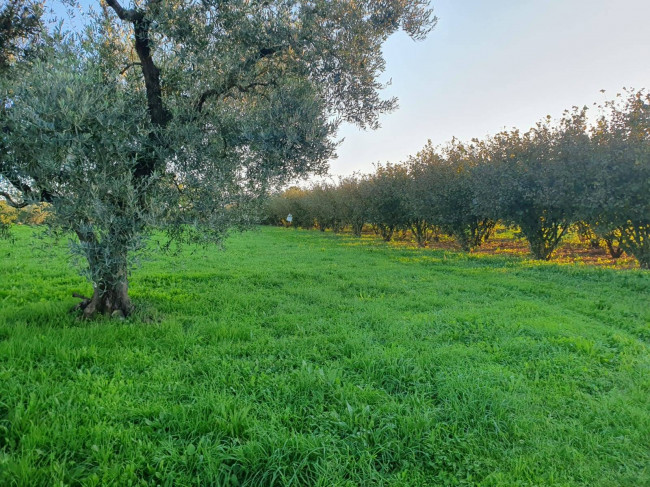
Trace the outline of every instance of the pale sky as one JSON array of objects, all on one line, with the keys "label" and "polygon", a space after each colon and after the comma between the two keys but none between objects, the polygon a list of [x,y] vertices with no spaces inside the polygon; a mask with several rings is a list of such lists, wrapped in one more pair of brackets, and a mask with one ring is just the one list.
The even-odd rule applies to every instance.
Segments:
[{"label": "pale sky", "polygon": [[564,109],[586,105],[612,98],[624,87],[650,88],[650,0],[431,0],[440,22],[424,42],[414,42],[404,35],[395,35],[384,47],[387,68],[384,78],[393,80],[385,95],[399,97],[399,110],[381,117],[382,127],[375,131],[363,132],[352,126],[342,126],[339,135],[345,138],[338,151],[339,158],[331,162],[330,173],[335,176],[348,175],[355,171],[373,172],[373,163],[399,162],[420,150],[430,138],[434,144],[442,144],[455,136],[463,140],[495,133],[504,128],[529,128],[545,115],[560,116]]}]

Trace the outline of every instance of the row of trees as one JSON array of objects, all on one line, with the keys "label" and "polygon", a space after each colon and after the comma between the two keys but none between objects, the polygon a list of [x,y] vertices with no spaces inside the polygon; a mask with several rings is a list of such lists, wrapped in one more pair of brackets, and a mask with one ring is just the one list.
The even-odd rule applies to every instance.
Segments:
[{"label": "row of trees", "polygon": [[348,224],[358,236],[364,224],[370,224],[387,242],[397,230],[409,229],[422,247],[437,231],[452,235],[466,251],[479,246],[491,235],[497,221],[517,227],[529,243],[531,253],[537,258],[548,260],[571,225],[579,224],[582,232],[604,240],[613,256],[619,256],[623,250],[635,256],[644,268],[650,267],[650,93],[630,91],[598,108],[599,116],[590,124],[586,108],[569,110],[555,123],[549,116],[525,133],[518,130],[504,131],[492,137],[467,143],[454,140],[440,149],[430,144],[403,164],[379,166],[374,174],[343,179],[337,184],[318,184],[307,190],[292,188],[274,197],[267,206],[268,223],[280,224],[290,212],[295,226],[340,230]]}]

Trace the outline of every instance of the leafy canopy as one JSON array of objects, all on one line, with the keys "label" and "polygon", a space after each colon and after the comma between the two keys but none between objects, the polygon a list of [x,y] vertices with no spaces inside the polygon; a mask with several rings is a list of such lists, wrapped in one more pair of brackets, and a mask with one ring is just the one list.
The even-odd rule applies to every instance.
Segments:
[{"label": "leafy canopy", "polygon": [[355,0],[300,1],[290,0],[267,1],[233,0],[176,1],[142,0],[124,6],[116,0],[106,0],[98,11],[89,14],[87,28],[79,35],[49,37],[50,55],[31,64],[15,84],[3,83],[2,98],[12,104],[2,115],[4,152],[0,155],[0,183],[11,187],[4,197],[15,206],[40,200],[52,204],[55,226],[78,235],[77,251],[86,258],[96,295],[104,295],[117,286],[125,286],[130,252],[142,246],[140,238],[153,228],[165,228],[171,237],[183,240],[219,241],[233,225],[245,226],[253,220],[255,203],[272,187],[308,173],[323,173],[335,151],[334,135],[342,120],[368,129],[378,126],[378,116],[395,108],[395,99],[381,99],[378,76],[385,67],[380,45],[400,28],[416,39],[422,39],[436,22],[426,0],[359,1]]}]

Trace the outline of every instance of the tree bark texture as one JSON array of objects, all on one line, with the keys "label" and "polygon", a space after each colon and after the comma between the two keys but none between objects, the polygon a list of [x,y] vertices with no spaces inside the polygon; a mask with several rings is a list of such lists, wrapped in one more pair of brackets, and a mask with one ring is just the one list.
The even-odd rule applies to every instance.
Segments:
[{"label": "tree bark texture", "polygon": [[128,294],[128,281],[125,280],[111,285],[100,283],[94,287],[93,296],[80,304],[80,307],[83,311],[84,318],[91,318],[98,315],[103,315],[115,317],[127,317],[133,309]]}]

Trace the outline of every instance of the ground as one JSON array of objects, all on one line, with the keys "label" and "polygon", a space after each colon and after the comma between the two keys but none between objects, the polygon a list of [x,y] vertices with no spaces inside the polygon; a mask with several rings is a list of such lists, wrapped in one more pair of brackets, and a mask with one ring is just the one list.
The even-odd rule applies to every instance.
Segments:
[{"label": "ground", "polygon": [[439,485],[526,486],[650,486],[650,272],[635,269],[619,270],[572,264],[537,263],[520,256],[475,254],[387,245],[376,240],[267,227],[230,238],[225,249],[185,249],[178,255],[151,255],[131,277],[131,295],[137,311],[126,320],[85,321],[69,311],[77,301],[71,293],[89,294],[90,287],[67,263],[65,242],[53,245],[34,238],[35,230],[24,227],[14,230],[15,242],[0,241],[0,485],[206,485],[435,486]]},{"label": "ground", "polygon": [[[639,268],[639,263],[634,257],[624,253],[619,258],[613,259],[608,252],[604,241],[600,242],[600,246],[594,248],[580,238],[574,230],[570,230],[564,237],[552,255],[551,259],[554,263],[563,264],[583,264],[596,267],[624,269]],[[515,230],[499,224],[491,237],[479,247],[475,248],[471,253],[479,255],[507,255],[525,258],[530,257],[530,251],[526,240]],[[460,252],[461,248],[453,238],[443,235],[437,240],[432,240],[426,244],[428,248],[440,250],[455,250]],[[396,246],[414,247],[415,243],[410,233],[406,232],[403,236],[398,234],[392,244]],[[367,226],[364,230],[364,235],[369,238],[373,238],[372,229]]]}]

